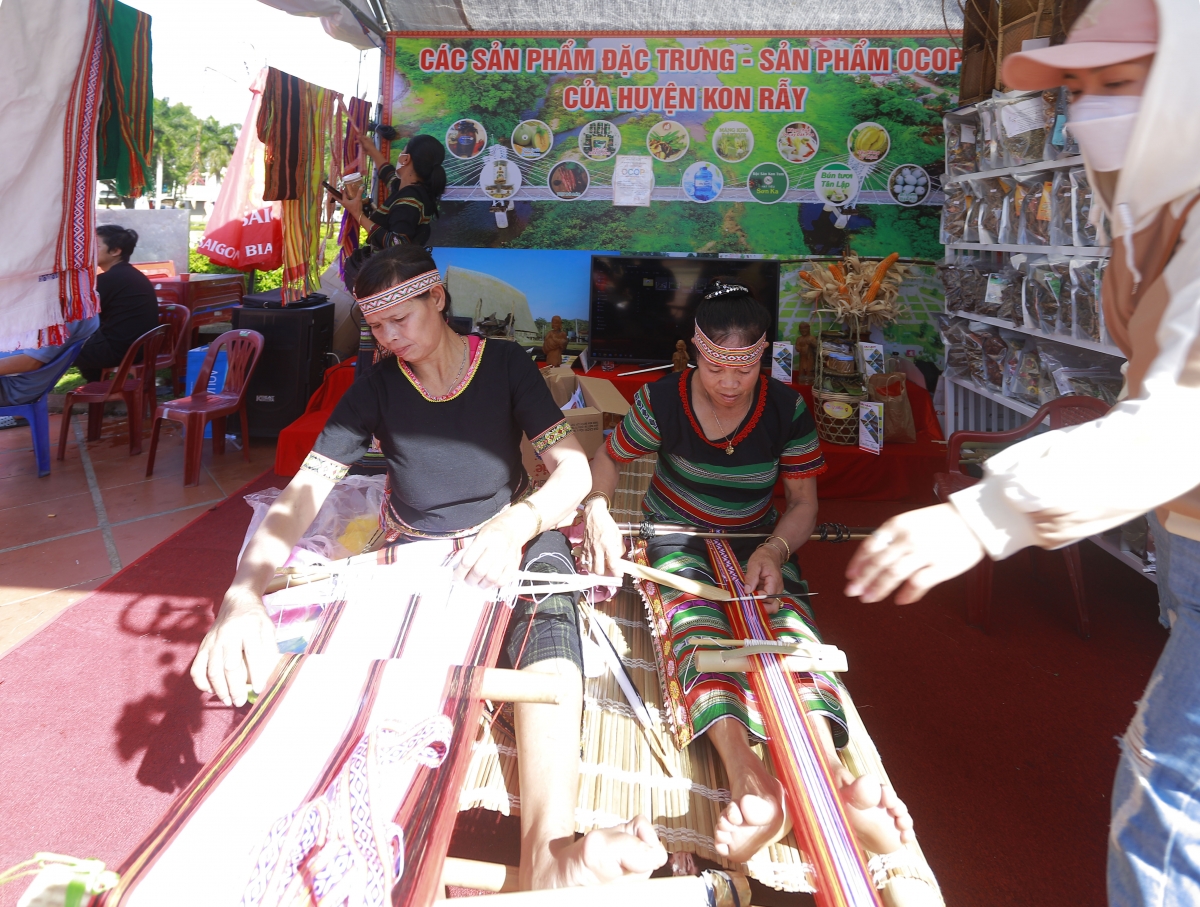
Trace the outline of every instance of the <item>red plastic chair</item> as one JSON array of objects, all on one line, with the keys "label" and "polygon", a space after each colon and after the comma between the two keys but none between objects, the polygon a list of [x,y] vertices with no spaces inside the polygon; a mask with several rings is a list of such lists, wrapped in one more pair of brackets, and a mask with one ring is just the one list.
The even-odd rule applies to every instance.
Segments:
[{"label": "red plastic chair", "polygon": [[[165,419],[185,425],[185,461],[184,486],[199,485],[199,480],[205,424],[213,422],[212,440],[214,454],[224,454],[226,417],[236,412],[240,415],[244,457],[250,461],[248,422],[244,396],[264,346],[263,335],[253,330],[233,330],[220,335],[210,344],[190,396],[159,404],[155,414],[146,473],[147,478],[152,475],[161,425]],[[218,353],[223,347],[227,349],[227,372],[222,392],[209,394],[207,388]]]},{"label": "red plastic chair", "polygon": [[172,394],[177,396],[184,393],[186,377],[186,357],[191,334],[190,327],[191,312],[185,306],[178,304],[163,304],[158,305],[160,324],[168,324],[170,328],[170,349],[159,354],[156,364],[156,370],[170,369]]},{"label": "red plastic chair", "polygon": [[[964,445],[979,444],[1006,446],[1034,434],[1046,419],[1051,430],[1088,422],[1105,415],[1110,408],[1105,402],[1088,396],[1071,395],[1058,398],[1041,407],[1028,423],[1018,428],[1000,432],[956,431],[949,437],[947,458],[949,473],[935,473],[934,494],[939,502],[947,502],[951,494],[976,484],[980,480],[965,473],[961,455]],[[987,631],[989,626],[993,571],[993,561],[986,556],[968,575],[967,609],[969,623]],[[1072,588],[1075,607],[1077,633],[1086,640],[1090,635],[1090,622],[1086,604],[1082,568],[1077,543],[1059,549],[1064,557]]]},{"label": "red plastic chair", "polygon": [[127,408],[130,437],[130,456],[142,453],[143,411],[147,394],[154,394],[154,370],[142,368],[139,376],[132,375],[136,358],[142,353],[143,360],[156,361],[159,351],[168,340],[169,325],[160,325],[139,338],[130,346],[111,379],[88,383],[66,394],[61,422],[57,457],[60,461],[64,459],[71,414],[73,406],[80,403],[89,404],[87,441],[99,441],[102,425],[104,404],[111,400],[123,399]]}]

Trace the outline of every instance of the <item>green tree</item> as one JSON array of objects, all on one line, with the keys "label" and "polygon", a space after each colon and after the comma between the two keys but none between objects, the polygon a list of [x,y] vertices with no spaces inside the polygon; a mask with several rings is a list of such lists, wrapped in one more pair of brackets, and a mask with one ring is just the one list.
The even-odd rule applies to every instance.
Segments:
[{"label": "green tree", "polygon": [[181,194],[194,172],[223,176],[236,145],[238,128],[233,124],[221,124],[213,117],[200,119],[187,104],[179,103],[171,104],[168,98],[154,98],[154,126],[156,155],[163,159],[163,186],[160,191],[166,194]]}]

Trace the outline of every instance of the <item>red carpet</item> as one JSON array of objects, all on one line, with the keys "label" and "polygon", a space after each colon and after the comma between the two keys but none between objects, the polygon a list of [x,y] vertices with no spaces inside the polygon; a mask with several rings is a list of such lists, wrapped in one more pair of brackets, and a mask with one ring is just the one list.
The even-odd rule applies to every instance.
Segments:
[{"label": "red carpet", "polygon": [[[1116,735],[1122,733],[1166,637],[1158,626],[1155,587],[1089,544],[1083,547],[1094,638],[1083,642],[1071,631],[1065,574],[1057,555],[1039,556],[1036,576],[1023,556],[997,568],[992,636],[965,625],[961,583],[949,583],[915,606],[865,605],[840,597],[841,575],[853,546],[811,545],[801,555],[823,633],[849,653],[848,683],[897,787],[914,814],[920,839],[952,907],[1080,907],[1104,904],[1104,861],[1110,787],[1117,757]],[[44,849],[120,863],[237,720],[234,710],[207,703],[186,677],[190,659],[230,578],[250,512],[236,495],[140,559],[0,661],[0,869]],[[516,858],[510,826],[479,816],[469,835],[461,828],[452,851],[461,856]],[[872,526],[902,505],[835,501],[823,505],[821,518]],[[0,889],[1,907],[16,903],[19,885]],[[246,490],[283,483],[269,473]]]}]

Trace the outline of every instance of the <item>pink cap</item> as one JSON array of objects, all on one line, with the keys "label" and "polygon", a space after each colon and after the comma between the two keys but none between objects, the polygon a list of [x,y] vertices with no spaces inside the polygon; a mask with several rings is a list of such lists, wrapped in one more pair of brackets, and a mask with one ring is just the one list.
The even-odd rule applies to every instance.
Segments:
[{"label": "pink cap", "polygon": [[1158,16],[1155,0],[1093,0],[1076,21],[1064,44],[1010,55],[1004,61],[1002,75],[1004,84],[1013,89],[1030,90],[1049,88],[1062,84],[1064,72],[1101,67],[1140,58],[1156,52],[1158,41]]}]

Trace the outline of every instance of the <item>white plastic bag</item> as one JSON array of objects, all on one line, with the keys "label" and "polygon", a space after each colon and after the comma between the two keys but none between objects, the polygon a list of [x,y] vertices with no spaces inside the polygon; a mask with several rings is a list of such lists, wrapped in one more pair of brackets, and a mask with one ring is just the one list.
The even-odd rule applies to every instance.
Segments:
[{"label": "white plastic bag", "polygon": [[[293,550],[286,564],[318,564],[340,559],[359,553],[378,527],[378,519],[384,491],[385,476],[348,476],[336,484],[313,521]],[[254,512],[243,542],[241,554],[281,491],[276,487],[244,496]]]}]

